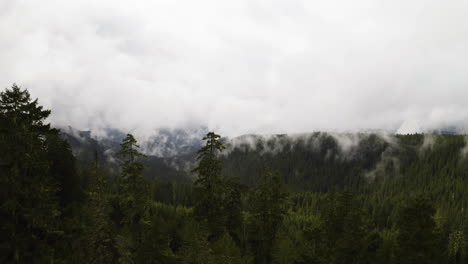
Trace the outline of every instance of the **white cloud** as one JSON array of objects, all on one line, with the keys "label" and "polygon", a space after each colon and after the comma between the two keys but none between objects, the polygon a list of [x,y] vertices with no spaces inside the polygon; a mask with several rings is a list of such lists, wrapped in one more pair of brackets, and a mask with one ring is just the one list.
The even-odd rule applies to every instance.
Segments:
[{"label": "white cloud", "polygon": [[382,129],[403,132],[414,132],[449,126],[468,127],[468,79],[466,72],[468,61],[468,5],[467,1],[401,0],[266,1],[254,0],[224,1],[65,0],[2,0],[0,6],[0,85],[5,88],[15,82],[27,88],[45,105],[53,110],[52,122],[61,125],[97,129],[108,126],[147,135],[159,127],[184,127],[202,124],[231,136],[248,133],[306,132],[316,130],[331,130]]}]

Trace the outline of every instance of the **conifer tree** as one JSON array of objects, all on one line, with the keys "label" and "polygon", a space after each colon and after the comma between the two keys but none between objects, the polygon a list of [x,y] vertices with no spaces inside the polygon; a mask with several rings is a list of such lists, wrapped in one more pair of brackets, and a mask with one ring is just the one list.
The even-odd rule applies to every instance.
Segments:
[{"label": "conifer tree", "polygon": [[117,242],[120,256],[119,263],[133,263],[138,256],[137,252],[143,240],[143,231],[145,226],[149,224],[147,220],[147,215],[149,199],[149,188],[143,176],[143,172],[145,168],[143,164],[138,161],[139,158],[144,158],[147,156],[139,151],[139,146],[136,140],[132,134],[127,134],[120,145],[122,149],[117,153],[124,161],[120,164],[121,170],[121,174],[119,180],[119,196],[118,196],[122,217],[121,226],[122,224],[121,233],[117,238]]},{"label": "conifer tree", "polygon": [[204,221],[210,228],[211,233],[210,240],[215,239],[223,233],[225,220],[222,213],[223,209],[222,198],[223,187],[221,175],[222,166],[217,154],[225,148],[220,141],[220,136],[211,131],[202,139],[206,141],[206,145],[199,150],[197,160],[199,165],[191,171],[197,173],[198,177],[195,182],[194,199],[195,197],[194,214],[196,219],[200,221]]},{"label": "conifer tree", "polygon": [[111,223],[109,217],[110,210],[108,198],[108,190],[106,176],[100,168],[96,158],[92,171],[90,184],[87,196],[87,201],[85,211],[85,216],[86,222],[84,236],[82,247],[85,249],[84,256],[85,263],[96,264],[115,263],[117,259],[117,249]]},{"label": "conifer tree", "polygon": [[222,210],[222,214],[225,220],[224,226],[226,231],[228,232],[230,236],[236,243],[238,246],[240,243],[240,237],[241,229],[243,225],[242,208],[242,196],[244,192],[247,187],[241,184],[238,178],[234,179],[226,179],[223,181],[222,192],[223,190],[222,203],[223,205]]},{"label": "conifer tree", "polygon": [[249,195],[249,212],[251,217],[249,237],[251,250],[257,264],[264,264],[271,263],[272,257],[273,244],[280,226],[286,213],[286,209],[285,205],[287,197],[287,193],[278,172],[274,172],[267,168],[261,174],[259,183],[251,191]]},{"label": "conifer tree", "polygon": [[142,224],[143,231],[142,234],[142,241],[139,246],[136,253],[136,263],[147,264],[168,264],[175,263],[175,259],[174,255],[169,246],[169,236],[168,232],[169,228],[168,226],[160,215],[155,214],[151,217],[151,221],[147,224]]},{"label": "conifer tree", "polygon": [[59,133],[52,133],[47,136],[46,141],[47,154],[50,165],[50,172],[54,178],[58,180],[59,188],[57,194],[62,208],[65,210],[64,214],[69,214],[65,216],[70,216],[71,207],[79,203],[82,203],[85,197],[82,180],[78,174],[76,164],[76,159],[73,155],[71,148],[67,141],[64,140]]},{"label": "conifer tree", "polygon": [[145,168],[138,160],[138,158],[143,158],[147,156],[139,151],[139,146],[132,134],[128,134],[123,140],[121,144],[121,148],[117,155],[123,158],[123,162],[121,164],[121,175],[119,182],[121,205],[121,209],[123,210],[124,216],[123,222],[129,224],[138,223],[144,215],[146,211],[149,192],[147,185],[143,176],[143,172]]},{"label": "conifer tree", "polygon": [[297,233],[285,233],[291,230],[286,230],[280,229],[275,239],[274,247],[272,256],[273,263],[278,264],[303,263],[303,257],[304,253],[309,253],[305,249],[306,245],[305,241],[300,238]]},{"label": "conifer tree", "polygon": [[210,246],[210,242],[208,240],[208,232],[205,227],[201,225],[195,221],[189,221],[184,227],[182,231],[183,241],[183,245],[178,253],[181,263],[186,264],[217,264],[214,258],[213,251]]},{"label": "conifer tree", "polygon": [[230,233],[225,232],[218,240],[214,242],[212,246],[214,258],[215,263],[236,264],[241,264],[242,260],[240,250],[233,239],[229,234]]},{"label": "conifer tree", "polygon": [[440,263],[441,249],[438,244],[438,239],[436,231],[436,225],[433,217],[435,213],[435,209],[428,197],[419,195],[408,200],[399,210],[396,225],[399,231],[397,239],[398,243],[397,258],[397,262],[402,264],[419,263],[423,264]]},{"label": "conifer tree", "polygon": [[9,263],[44,262],[53,261],[55,253],[50,243],[61,233],[57,228],[56,220],[60,214],[58,203],[55,197],[58,188],[56,179],[52,177],[49,170],[50,164],[47,158],[47,148],[46,137],[51,134],[58,134],[57,130],[51,128],[45,121],[50,114],[50,110],[45,110],[38,104],[38,100],[32,100],[28,91],[13,84],[12,88],[0,93],[0,218],[1,222],[0,229],[0,262]]}]

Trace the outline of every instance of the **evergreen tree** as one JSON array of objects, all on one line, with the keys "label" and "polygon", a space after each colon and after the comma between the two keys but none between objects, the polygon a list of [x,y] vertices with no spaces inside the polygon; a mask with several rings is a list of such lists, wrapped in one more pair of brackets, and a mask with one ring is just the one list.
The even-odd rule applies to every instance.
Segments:
[{"label": "evergreen tree", "polygon": [[219,239],[213,243],[212,247],[214,258],[215,263],[234,264],[241,264],[242,259],[240,250],[230,235],[226,231]]},{"label": "evergreen tree", "polygon": [[108,199],[108,190],[106,176],[99,167],[97,160],[96,159],[92,172],[91,179],[85,211],[86,224],[82,246],[85,250],[84,259],[86,263],[94,264],[115,263],[117,259],[117,247],[115,243],[112,227],[109,217],[110,209]]},{"label": "evergreen tree", "polygon": [[137,255],[135,263],[148,264],[168,264],[175,263],[175,258],[169,246],[169,236],[168,232],[169,228],[167,224],[162,218],[162,217],[156,214],[151,217],[151,221],[146,223],[141,224],[143,229],[142,236],[142,241],[139,246],[136,253]]},{"label": "evergreen tree", "polygon": [[83,180],[79,177],[76,166],[76,160],[72,153],[71,148],[67,141],[63,140],[59,133],[52,133],[47,135],[46,142],[47,156],[50,163],[50,172],[54,178],[58,180],[59,187],[57,195],[61,204],[64,209],[70,209],[68,207],[81,203],[85,197],[85,194],[83,190]]},{"label": "evergreen tree", "polygon": [[324,228],[323,239],[325,247],[322,252],[324,260],[328,258],[327,262],[340,264],[355,263],[364,263],[365,259],[367,246],[367,236],[368,232],[364,218],[365,213],[356,205],[356,201],[354,195],[349,191],[345,191],[341,193],[333,191],[328,196],[323,206],[323,218]]},{"label": "evergreen tree", "polygon": [[273,254],[273,263],[278,264],[293,264],[304,263],[304,256],[308,253],[307,243],[302,238],[302,234],[298,232],[286,233],[292,230],[285,230],[285,228],[292,228],[290,227],[286,227],[279,230],[275,240]]},{"label": "evergreen tree", "polygon": [[57,228],[57,220],[60,212],[55,195],[58,189],[57,179],[52,176],[49,169],[51,165],[47,157],[47,147],[46,138],[50,135],[59,133],[56,129],[51,129],[49,124],[45,124],[45,119],[50,115],[50,111],[39,105],[37,100],[32,100],[28,91],[13,84],[12,88],[0,93],[0,226],[0,261],[6,263],[43,263],[53,261],[55,253],[52,245],[61,233]]},{"label": "evergreen tree", "polygon": [[427,196],[417,196],[410,199],[399,210],[396,225],[399,231],[397,239],[398,243],[397,262],[401,264],[412,263],[430,264],[431,263],[440,263],[441,249],[438,244],[438,238],[436,232],[436,225],[434,220],[435,208]]},{"label": "evergreen tree", "polygon": [[240,245],[240,237],[241,229],[243,225],[242,209],[242,194],[247,187],[239,183],[239,179],[228,179],[223,181],[222,192],[223,190],[222,203],[223,204],[222,211],[222,215],[225,220],[225,229],[229,234],[231,238],[235,241],[237,245]]},{"label": "evergreen tree", "polygon": [[264,264],[271,263],[272,257],[273,244],[286,211],[285,205],[287,197],[287,193],[278,173],[274,172],[269,169],[265,169],[261,175],[259,183],[250,192],[248,201],[250,217],[249,232],[249,236],[251,251],[255,259],[255,264]]},{"label": "evergreen tree", "polygon": [[147,156],[139,151],[139,146],[135,138],[130,134],[128,134],[122,141],[120,150],[117,154],[125,160],[121,164],[121,176],[119,180],[119,188],[121,207],[123,211],[124,215],[123,223],[127,224],[138,223],[144,215],[146,209],[149,196],[149,190],[143,176],[144,166],[136,159]]},{"label": "evergreen tree", "polygon": [[194,221],[190,221],[184,226],[183,235],[183,245],[178,255],[179,255],[182,264],[217,264],[214,258],[213,251],[210,246],[210,242],[208,240],[208,232],[203,226],[198,223]]},{"label": "evergreen tree", "polygon": [[223,191],[223,184],[221,176],[222,165],[220,160],[218,159],[217,154],[225,148],[219,139],[221,137],[213,132],[209,132],[202,140],[206,140],[206,145],[199,150],[197,160],[199,165],[191,171],[197,173],[198,177],[195,182],[194,196],[195,200],[194,209],[194,215],[197,220],[204,222],[209,226],[211,235],[210,236],[210,240],[218,238],[224,231],[224,227],[225,219],[223,213],[223,199],[222,195]]},{"label": "evergreen tree", "polygon": [[149,188],[143,176],[143,172],[145,168],[137,159],[147,157],[139,151],[139,146],[135,138],[131,134],[127,134],[121,144],[121,148],[118,154],[124,160],[121,164],[121,174],[119,180],[119,195],[118,199],[120,208],[122,215],[122,233],[118,238],[119,249],[121,257],[120,262],[125,263],[133,262],[136,257],[136,252],[141,245],[143,237],[143,227],[148,224],[147,213],[149,198]]}]

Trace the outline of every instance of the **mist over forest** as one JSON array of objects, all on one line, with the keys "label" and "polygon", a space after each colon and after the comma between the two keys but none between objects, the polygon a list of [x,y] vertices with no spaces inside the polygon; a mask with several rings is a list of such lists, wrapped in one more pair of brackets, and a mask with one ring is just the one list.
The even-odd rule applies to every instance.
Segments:
[{"label": "mist over forest", "polygon": [[71,127],[53,128],[47,120],[52,111],[46,109],[23,88],[14,85],[0,93],[0,157],[1,219],[0,258],[5,263],[309,263],[463,263],[468,259],[467,250],[468,161],[468,136],[449,131],[426,134],[393,134],[375,131],[354,133],[320,132],[293,134],[253,134],[230,138],[221,136],[204,128],[190,130],[170,129],[161,130],[140,144],[132,134],[109,128],[104,136],[93,136],[92,131],[81,131]]},{"label": "mist over forest", "polygon": [[463,0],[353,0],[268,0],[151,0],[0,0],[0,263],[17,264],[309,264],[468,264],[468,2]]}]

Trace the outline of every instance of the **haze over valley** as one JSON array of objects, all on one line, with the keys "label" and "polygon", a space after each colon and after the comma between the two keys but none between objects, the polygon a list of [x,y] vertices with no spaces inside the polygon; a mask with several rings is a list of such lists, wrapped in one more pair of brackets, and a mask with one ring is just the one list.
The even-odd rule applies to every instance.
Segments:
[{"label": "haze over valley", "polygon": [[415,0],[409,1],[357,0],[353,1],[257,0],[151,0],[68,0],[0,0],[0,263],[143,264],[454,264],[468,263],[468,1]]}]

